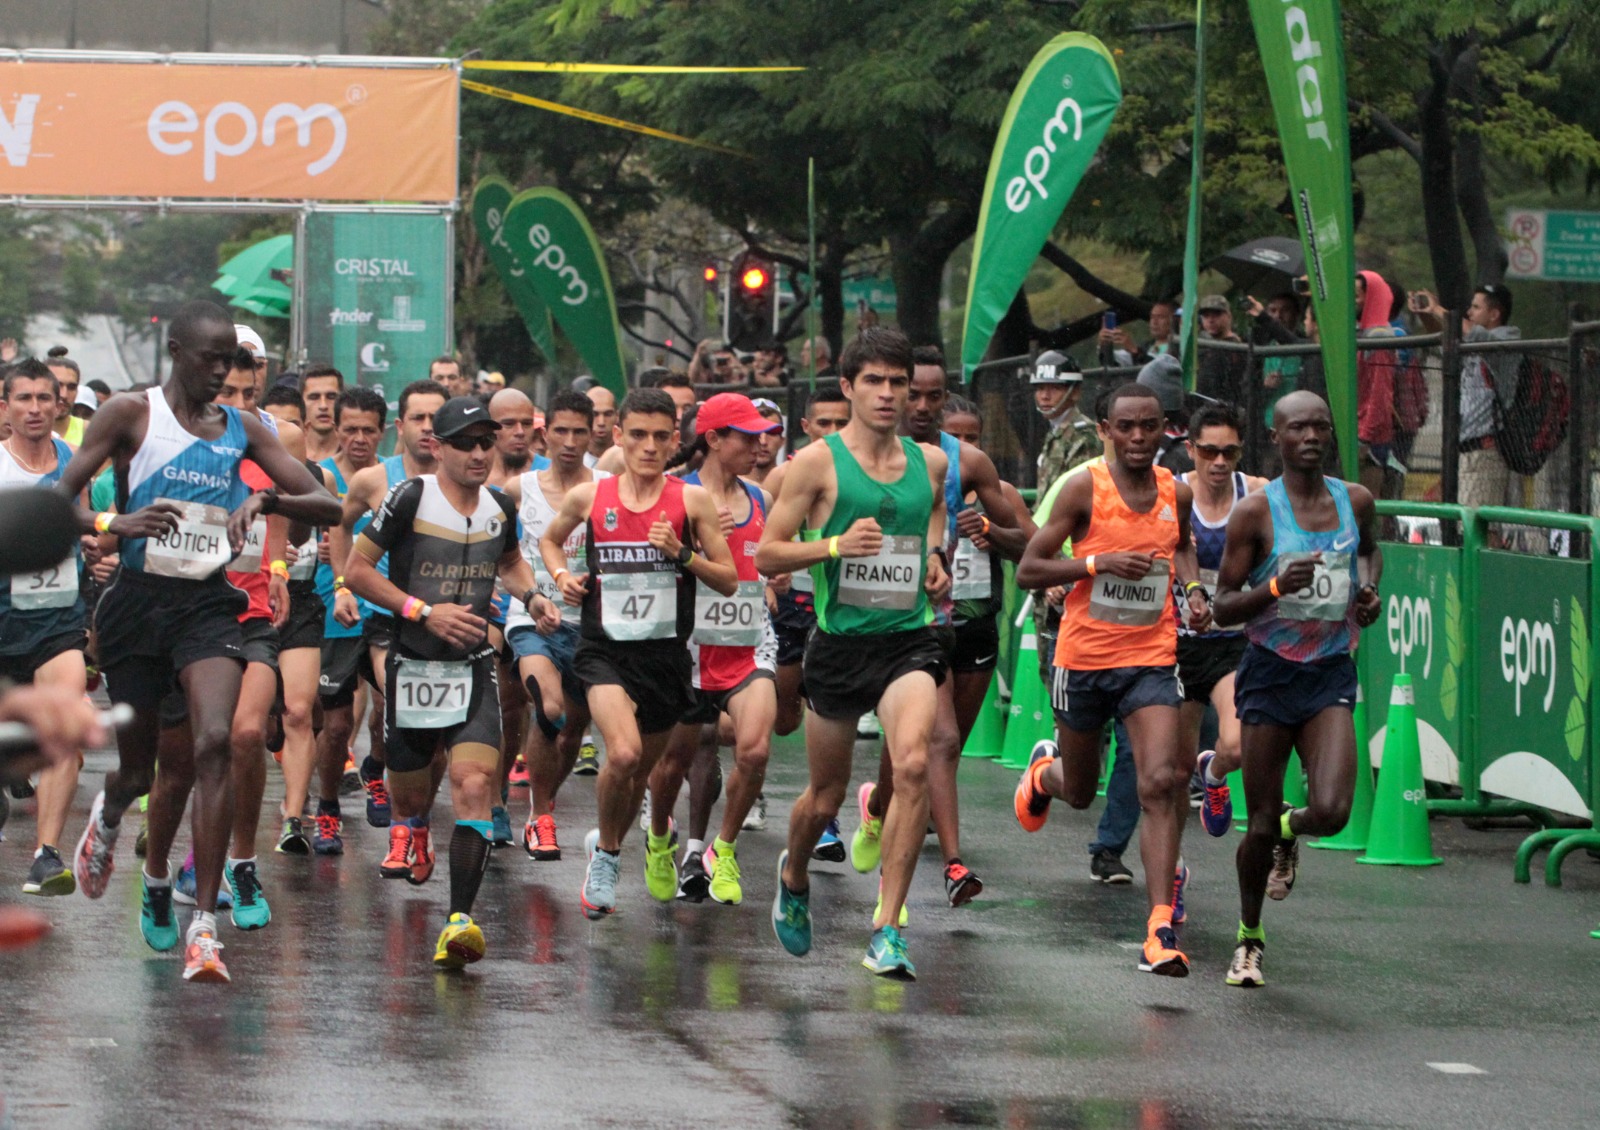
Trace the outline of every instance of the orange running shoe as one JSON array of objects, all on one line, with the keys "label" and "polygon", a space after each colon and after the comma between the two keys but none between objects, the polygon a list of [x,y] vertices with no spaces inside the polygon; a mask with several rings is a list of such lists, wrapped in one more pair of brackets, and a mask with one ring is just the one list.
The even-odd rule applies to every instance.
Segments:
[{"label": "orange running shoe", "polygon": [[209,931],[202,930],[192,934],[185,949],[185,967],[182,978],[186,981],[205,983],[231,983],[231,977],[220,955],[223,945],[217,941]]},{"label": "orange running shoe", "polygon": [[513,787],[530,787],[530,776],[528,767],[524,758],[520,754],[514,762],[508,776],[508,786]]},{"label": "orange running shoe", "polygon": [[431,877],[435,866],[435,855],[431,845],[430,829],[426,827],[411,829],[411,864],[408,881],[415,885],[422,885]]},{"label": "orange running shoe", "polygon": [[383,878],[399,878],[410,879],[412,875],[412,829],[406,824],[391,825],[389,832],[389,852],[380,864],[380,873]]},{"label": "orange running shoe", "polygon": [[1189,971],[1188,959],[1177,947],[1176,935],[1169,918],[1152,916],[1138,967],[1140,971],[1166,976],[1185,977]]},{"label": "orange running shoe", "polygon": [[552,815],[545,814],[525,825],[523,839],[525,850],[536,861],[560,861],[561,853],[556,834],[556,825]]},{"label": "orange running shoe", "polygon": [[1051,796],[1040,787],[1039,775],[1060,756],[1056,742],[1041,739],[1033,748],[1028,766],[1024,771],[1014,794],[1014,812],[1021,827],[1030,833],[1040,831],[1047,821]]}]

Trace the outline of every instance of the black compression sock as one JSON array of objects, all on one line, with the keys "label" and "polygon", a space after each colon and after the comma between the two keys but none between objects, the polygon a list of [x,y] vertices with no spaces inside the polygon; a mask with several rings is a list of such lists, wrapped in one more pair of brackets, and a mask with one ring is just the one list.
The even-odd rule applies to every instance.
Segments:
[{"label": "black compression sock", "polygon": [[342,814],[339,799],[334,799],[330,800],[318,799],[317,815],[331,815],[339,818]]},{"label": "black compression sock", "polygon": [[368,754],[364,759],[360,769],[360,775],[363,780],[369,781],[383,778],[386,766]]},{"label": "black compression sock", "polygon": [[450,894],[449,913],[470,914],[483,876],[486,870],[490,849],[488,822],[476,821],[468,822],[458,821],[455,825],[450,844],[449,868],[450,874]]}]

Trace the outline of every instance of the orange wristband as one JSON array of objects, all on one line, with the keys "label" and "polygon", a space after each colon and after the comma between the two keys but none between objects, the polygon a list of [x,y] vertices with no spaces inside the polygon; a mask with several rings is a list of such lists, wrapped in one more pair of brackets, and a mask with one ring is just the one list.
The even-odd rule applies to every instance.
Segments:
[{"label": "orange wristband", "polygon": [[1281,598],[1282,594],[1279,587],[1278,579],[1275,575],[1269,582],[1269,591],[1274,598]]},{"label": "orange wristband", "polygon": [[1088,576],[1093,577],[1097,575],[1096,560],[1096,555],[1090,555],[1084,559]]}]

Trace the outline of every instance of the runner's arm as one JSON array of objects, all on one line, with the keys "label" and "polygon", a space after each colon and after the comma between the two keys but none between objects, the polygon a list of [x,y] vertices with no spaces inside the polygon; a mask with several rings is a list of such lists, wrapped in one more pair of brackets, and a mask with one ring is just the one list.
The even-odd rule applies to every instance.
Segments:
[{"label": "runner's arm", "polygon": [[[274,482],[276,493],[272,513],[314,524],[330,524],[338,519],[339,503],[311,474],[302,461],[291,456],[258,418],[241,414],[240,419],[247,438],[246,457],[257,463]],[[243,525],[245,530],[259,511],[264,494],[258,491],[251,499],[260,500]]]},{"label": "runner's arm", "polygon": [[540,558],[562,593],[563,599],[570,604],[576,604],[588,588],[588,577],[586,573],[575,575],[568,570],[564,547],[566,540],[579,525],[587,520],[592,509],[596,491],[595,482],[577,485],[568,491],[559,510],[547,525],[539,544]]},{"label": "runner's arm", "polygon": [[1199,568],[1191,529],[1193,494],[1191,488],[1179,480],[1176,484],[1177,515],[1179,522],[1179,535],[1173,558],[1173,575],[1183,593],[1189,614],[1187,619],[1190,627],[1199,632],[1207,631],[1212,621],[1211,596],[1199,583]]},{"label": "runner's arm", "polygon": [[1369,491],[1357,484],[1349,484],[1351,506],[1361,533],[1357,551],[1357,571],[1361,588],[1355,600],[1357,619],[1362,628],[1375,622],[1381,610],[1381,597],[1378,590],[1383,572],[1383,555],[1377,539],[1375,503]]},{"label": "runner's arm", "polygon": [[1270,513],[1265,495],[1258,492],[1247,496],[1236,503],[1227,524],[1225,544],[1219,570],[1218,587],[1213,599],[1213,617],[1223,624],[1241,624],[1257,616],[1276,600],[1267,584],[1245,591],[1244,586],[1256,564],[1265,558],[1264,531],[1270,530]]},{"label": "runner's arm", "polygon": [[721,527],[721,520],[710,494],[702,487],[689,486],[684,488],[684,502],[689,520],[700,548],[690,559],[685,569],[722,596],[733,596],[738,588],[737,571]]},{"label": "runner's arm", "polygon": [[949,560],[945,545],[946,532],[949,528],[949,519],[944,496],[943,485],[949,471],[948,459],[939,447],[923,444],[923,449],[929,474],[933,501],[926,540],[928,567],[924,584],[925,589],[931,596],[940,597],[950,588]]},{"label": "runner's arm", "polygon": [[338,565],[351,557],[354,539],[353,528],[363,515],[376,510],[383,500],[381,492],[387,487],[387,472],[381,463],[363,469],[352,475],[347,485],[347,493],[342,501],[339,520],[328,527],[329,559],[334,567],[336,577],[343,575]]},{"label": "runner's arm", "polygon": [[[797,572],[829,559],[830,540],[822,539],[806,542],[792,540],[799,533],[822,486],[822,463],[826,455],[811,456],[812,447],[807,447],[786,465],[786,475],[769,512],[756,557],[757,569],[768,577]],[[826,445],[818,444],[817,451],[826,453]]]},{"label": "runner's arm", "polygon": [[1087,519],[1092,500],[1093,483],[1091,475],[1069,477],[1063,485],[1046,520],[1030,540],[1018,564],[1015,579],[1019,589],[1040,589],[1073,584],[1090,576],[1085,561],[1074,557],[1063,558],[1058,555],[1066,541],[1080,535]]},{"label": "runner's arm", "polygon": [[[342,575],[346,585],[354,594],[400,617],[410,596],[377,570],[376,564],[392,547],[394,541],[414,520],[421,491],[420,483],[413,480],[398,488],[383,504],[371,523],[355,538],[353,546],[346,554],[337,554],[331,558],[336,575]],[[352,478],[346,503],[355,498],[358,475]]]}]

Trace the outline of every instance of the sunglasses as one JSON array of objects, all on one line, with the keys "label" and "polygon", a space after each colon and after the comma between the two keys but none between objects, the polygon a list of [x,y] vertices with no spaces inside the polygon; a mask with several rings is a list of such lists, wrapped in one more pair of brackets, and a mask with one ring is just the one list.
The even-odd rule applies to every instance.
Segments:
[{"label": "sunglasses", "polygon": [[494,446],[495,440],[492,435],[482,434],[475,436],[457,436],[439,440],[456,451],[469,452],[475,449],[486,451]]},{"label": "sunglasses", "polygon": [[1219,458],[1223,458],[1231,462],[1239,459],[1242,454],[1242,446],[1235,444],[1222,447],[1202,444],[1197,444],[1194,449],[1200,458],[1207,461],[1213,461]]}]

